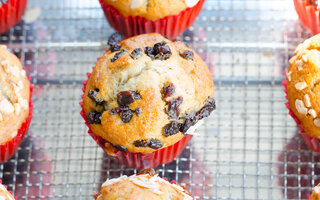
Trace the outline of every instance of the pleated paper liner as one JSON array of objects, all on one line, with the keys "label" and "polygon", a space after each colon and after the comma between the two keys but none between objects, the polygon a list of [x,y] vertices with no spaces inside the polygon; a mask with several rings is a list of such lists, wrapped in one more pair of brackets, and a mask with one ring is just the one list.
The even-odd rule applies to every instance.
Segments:
[{"label": "pleated paper liner", "polygon": [[[290,102],[286,102],[285,104],[289,111],[289,115],[294,119],[298,126],[300,130],[301,135],[305,142],[311,150],[317,153],[320,153],[320,141],[318,138],[314,137],[310,137],[303,129],[301,125],[301,122],[291,109],[289,103]],[[284,91],[286,94],[286,98],[288,101],[287,86],[288,81],[286,78],[282,83],[282,84],[284,87]]]},{"label": "pleated paper liner", "polygon": [[31,122],[33,114],[32,94],[33,92],[33,85],[30,84],[30,91],[29,110],[29,114],[25,120],[22,124],[16,136],[9,141],[4,144],[0,145],[0,163],[6,162],[8,160],[17,152],[18,148],[22,142],[29,128],[29,126]]},{"label": "pleated paper liner", "polygon": [[[131,168],[143,169],[148,168],[154,168],[162,164],[166,164],[171,162],[177,157],[181,154],[185,147],[191,139],[193,135],[187,135],[180,140],[176,143],[172,145],[147,154],[139,153],[133,153],[129,152],[125,153],[118,150],[114,152],[117,156],[115,156],[119,163]],[[105,140],[101,137],[94,134],[91,130],[89,125],[87,121],[87,116],[83,109],[83,103],[82,101],[79,103],[82,109],[80,113],[89,129],[88,132],[91,137],[97,142],[101,148],[105,150],[105,144],[109,142]],[[87,81],[83,81],[83,93],[85,92]],[[90,77],[90,73],[87,73],[88,78]],[[84,93],[82,97],[83,100]]]},{"label": "pleated paper liner", "polygon": [[294,0],[294,3],[296,11],[302,23],[315,34],[320,32],[320,16],[319,11],[314,5],[310,4],[308,0]]},{"label": "pleated paper liner", "polygon": [[8,0],[7,3],[0,5],[0,34],[5,32],[7,31],[13,26],[20,22],[23,15],[26,9],[27,3],[29,1],[25,0]]},{"label": "pleated paper liner", "polygon": [[194,6],[182,11],[177,15],[169,16],[154,21],[152,20],[148,20],[142,17],[136,16],[131,16],[125,17],[118,12],[115,8],[109,5],[102,0],[99,0],[102,8],[104,12],[106,18],[111,26],[117,31],[123,34],[126,38],[129,37],[145,33],[151,33],[156,32],[168,37],[171,41],[174,39],[187,29],[195,20],[199,14],[205,1],[206,0],[201,0]]}]

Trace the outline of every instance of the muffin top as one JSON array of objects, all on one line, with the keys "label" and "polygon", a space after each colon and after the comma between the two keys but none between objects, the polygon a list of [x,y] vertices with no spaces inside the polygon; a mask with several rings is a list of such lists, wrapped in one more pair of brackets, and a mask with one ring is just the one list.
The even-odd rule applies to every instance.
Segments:
[{"label": "muffin top", "polygon": [[15,200],[13,196],[9,193],[5,187],[6,186],[3,186],[0,182],[0,200]]},{"label": "muffin top", "polygon": [[27,117],[29,113],[29,106],[30,84],[25,71],[22,67],[20,62],[18,58],[7,50],[6,46],[0,45],[0,137],[0,145],[8,141],[17,135],[17,131],[21,126]]},{"label": "muffin top", "polygon": [[154,170],[147,169],[143,171],[139,174],[130,176],[131,177],[124,176],[114,179],[107,180],[102,186],[101,193],[97,193],[95,196],[95,200],[117,200],[121,199],[132,200],[140,199],[157,200],[192,200],[193,198],[186,192],[184,188],[176,184],[172,184],[156,175],[155,174]]},{"label": "muffin top", "polygon": [[188,7],[192,7],[196,5],[200,0],[102,0],[107,4],[112,6],[118,10],[124,17],[131,16],[139,16],[145,18],[149,20],[155,20],[163,18],[167,16],[178,15],[182,11],[188,8]]},{"label": "muffin top", "polygon": [[180,42],[171,42],[159,34],[154,33],[141,35],[127,39],[118,44],[114,42],[121,38],[118,34],[111,35],[109,42],[111,48],[98,61],[87,83],[84,96],[83,108],[87,116],[87,120],[93,133],[111,143],[114,148],[123,151],[149,153],[164,147],[170,146],[183,138],[190,128],[205,117],[209,116],[211,112],[215,109],[213,81],[209,71],[202,59],[193,51]]},{"label": "muffin top", "polygon": [[320,184],[316,186],[315,186],[312,191],[312,193],[309,198],[309,200],[320,200]]},{"label": "muffin top", "polygon": [[290,65],[289,69],[287,73],[287,78],[288,82],[287,87],[288,96],[290,107],[294,113],[299,119],[304,130],[306,132],[311,136],[316,137],[320,137],[320,87],[319,83],[320,79],[320,35],[316,35],[298,46],[295,52],[296,55],[289,61]]}]

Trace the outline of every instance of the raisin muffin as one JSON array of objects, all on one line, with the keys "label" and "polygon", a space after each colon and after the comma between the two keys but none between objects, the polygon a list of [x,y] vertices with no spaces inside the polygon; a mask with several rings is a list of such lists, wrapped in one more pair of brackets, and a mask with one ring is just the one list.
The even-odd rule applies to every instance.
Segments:
[{"label": "raisin muffin", "polygon": [[107,180],[102,186],[101,193],[98,193],[94,196],[96,200],[117,200],[121,199],[132,200],[140,199],[157,200],[192,200],[193,198],[186,192],[184,188],[174,183],[175,182],[169,183],[168,181],[161,178],[156,175],[154,169],[147,169],[142,171],[137,175],[133,175],[128,177],[124,176],[114,179]]},{"label": "raisin muffin", "polygon": [[1,180],[0,182],[0,200],[15,200],[15,198],[11,195],[12,194],[8,192],[5,186],[1,184]]},{"label": "raisin muffin", "polygon": [[320,200],[320,184],[316,186],[315,186],[312,191],[312,193],[309,197],[309,200]]},{"label": "raisin muffin", "polygon": [[18,23],[21,19],[26,9],[27,4],[27,0],[0,0],[0,34],[5,32]]},{"label": "raisin muffin", "polygon": [[204,0],[100,0],[101,5],[107,19],[112,27],[123,34],[127,37],[145,33],[149,33],[158,32],[172,39],[179,35],[192,24],[200,12],[204,2]]},{"label": "raisin muffin", "polygon": [[320,23],[319,10],[320,6],[318,0],[293,0],[294,2],[295,8],[301,22],[310,30],[314,33],[319,33],[320,31]]},{"label": "raisin muffin", "polygon": [[[6,157],[7,157],[11,150],[15,149],[14,146],[16,142],[18,146],[22,140],[24,134],[30,122],[30,118],[31,112],[30,108],[31,86],[26,74],[25,70],[23,69],[19,60],[14,54],[10,53],[4,45],[0,45],[0,137],[0,163]],[[10,148],[6,149],[7,143],[10,143]],[[14,140],[18,136],[19,141]]]},{"label": "raisin muffin", "polygon": [[112,145],[103,145],[107,153],[111,155],[113,150],[119,150],[123,152],[142,153],[147,154],[172,145],[183,139],[190,128],[209,115],[215,108],[213,80],[205,64],[197,54],[180,42],[172,42],[159,34],[154,33],[136,36],[118,43],[122,39],[119,34],[111,35],[109,42],[111,48],[100,58],[87,82],[83,99],[84,114],[92,132],[110,143]]}]

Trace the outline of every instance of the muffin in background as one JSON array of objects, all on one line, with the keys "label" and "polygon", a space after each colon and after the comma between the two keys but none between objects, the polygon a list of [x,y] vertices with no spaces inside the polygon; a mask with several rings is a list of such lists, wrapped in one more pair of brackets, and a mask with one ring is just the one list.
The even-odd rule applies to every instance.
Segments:
[{"label": "muffin in background", "polygon": [[320,143],[318,138],[320,137],[320,106],[319,102],[320,98],[320,87],[319,83],[320,71],[320,34],[319,34],[308,39],[298,46],[295,52],[295,56],[291,58],[289,62],[290,64],[287,74],[286,73],[287,79],[282,83],[285,87],[285,91],[287,94],[288,103],[285,105],[289,108],[289,113],[295,120],[301,130],[302,135],[307,145],[314,151],[320,153]]},{"label": "muffin in background", "polygon": [[156,32],[168,37],[169,39],[173,40],[189,27],[193,23],[200,12],[205,0],[120,0],[99,0],[105,15],[110,25],[117,31],[121,33],[126,37],[147,33],[152,33]]},{"label": "muffin in background", "polygon": [[0,34],[5,32],[7,31],[13,26],[20,22],[23,15],[26,9],[27,4],[27,0],[0,0]]},{"label": "muffin in background", "polygon": [[1,184],[1,179],[0,182],[0,199],[3,200],[14,200],[16,199],[12,196],[11,192],[8,192],[5,186]]},{"label": "muffin in background", "polygon": [[139,199],[158,200],[165,200],[169,199],[174,200],[191,200],[193,199],[190,194],[187,193],[184,188],[177,184],[173,181],[170,183],[165,179],[160,178],[153,169],[144,169],[139,174],[130,176],[122,176],[118,178],[108,180],[103,184],[101,189],[101,193],[97,192],[94,196],[96,200],[116,200],[120,199],[133,200]]},{"label": "muffin in background", "polygon": [[17,150],[23,139],[28,129],[32,116],[32,105],[31,101],[32,91],[33,88],[26,76],[25,70],[23,69],[19,60],[14,54],[10,53],[4,45],[0,45],[0,163],[4,162],[11,158]]},{"label": "muffin in background", "polygon": [[318,33],[320,33],[320,14],[319,16],[320,3],[317,1],[319,0],[293,0],[294,2],[295,8],[301,22],[310,30],[315,34]]},{"label": "muffin in background", "polygon": [[109,155],[114,156],[123,164],[130,167],[139,168],[153,167],[170,162],[180,154],[190,139],[193,132],[215,108],[213,81],[208,69],[200,57],[193,51],[180,42],[172,42],[159,34],[154,33],[136,36],[120,42],[121,36],[117,34],[112,35],[109,41],[111,48],[99,59],[88,80],[84,82],[83,109],[81,113],[89,128],[89,133],[96,141]]},{"label": "muffin in background", "polygon": [[309,200],[320,200],[320,184],[319,184],[313,188],[312,193],[309,197]]}]

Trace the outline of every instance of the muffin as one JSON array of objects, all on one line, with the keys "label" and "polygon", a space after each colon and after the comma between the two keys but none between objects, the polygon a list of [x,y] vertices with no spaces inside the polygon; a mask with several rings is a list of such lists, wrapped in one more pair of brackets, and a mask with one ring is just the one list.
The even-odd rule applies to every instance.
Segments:
[{"label": "muffin", "polygon": [[320,136],[320,106],[319,102],[320,96],[320,87],[319,83],[320,71],[320,51],[318,50],[320,47],[320,34],[308,39],[297,47],[295,52],[295,56],[291,58],[289,62],[290,64],[287,74],[287,78],[283,85],[286,87],[287,97],[289,102],[286,104],[290,111],[289,112],[296,121],[301,130],[304,140],[313,151],[320,152],[320,147],[318,139]]},{"label": "muffin", "polygon": [[312,193],[309,197],[309,200],[320,200],[320,184],[316,186],[315,186],[312,191]]},{"label": "muffin", "polygon": [[[115,156],[124,164],[131,167],[140,168],[152,167],[170,162],[181,153],[191,136],[187,135],[202,122],[203,118],[208,117],[215,108],[213,80],[205,64],[197,54],[180,42],[172,42],[159,34],[154,33],[136,36],[117,43],[122,38],[117,34],[113,34],[108,41],[111,47],[98,61],[84,87],[83,106],[82,115],[90,128],[89,132],[108,154]],[[120,155],[115,152],[125,153]]]},{"label": "muffin", "polygon": [[5,186],[1,184],[1,179],[0,182],[0,199],[3,200],[14,200],[16,199],[12,196],[11,192],[8,192]]},{"label": "muffin", "polygon": [[27,4],[27,0],[0,0],[0,34],[5,32],[18,23],[21,19],[26,9]]},{"label": "muffin", "polygon": [[133,0],[99,0],[105,15],[111,26],[117,31],[121,33],[126,37],[128,37],[145,33],[151,33],[156,32],[166,36],[170,39],[174,39],[178,36],[191,25],[199,14],[204,3],[204,0]]},{"label": "muffin", "polygon": [[184,188],[176,184],[174,181],[170,183],[166,180],[161,178],[157,175],[153,169],[146,169],[141,172],[137,175],[127,176],[122,176],[118,178],[108,180],[103,184],[101,189],[101,193],[98,193],[94,196],[96,200],[116,200],[120,199],[133,200],[137,199],[160,200],[169,200],[167,199],[176,200],[191,200],[193,199],[190,194],[187,193]]},{"label": "muffin", "polygon": [[22,67],[20,62],[18,58],[7,50],[6,46],[1,45],[0,48],[0,137],[0,162],[3,162],[7,160],[16,152],[18,147],[22,141],[26,133],[30,123],[32,116],[32,108],[31,99],[32,87],[30,84],[29,80],[26,76],[26,72]]},{"label": "muffin", "polygon": [[294,2],[295,8],[301,22],[310,30],[315,34],[320,32],[320,20],[319,11],[320,5],[318,4],[318,0],[293,0]]}]

